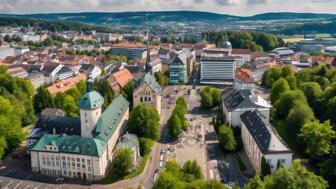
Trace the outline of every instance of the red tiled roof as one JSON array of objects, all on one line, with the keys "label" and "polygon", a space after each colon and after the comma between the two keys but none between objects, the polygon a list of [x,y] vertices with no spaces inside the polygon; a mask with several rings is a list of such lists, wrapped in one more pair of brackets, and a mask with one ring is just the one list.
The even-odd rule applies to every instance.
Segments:
[{"label": "red tiled roof", "polygon": [[52,94],[55,94],[59,92],[64,92],[76,86],[76,85],[80,80],[84,80],[84,82],[87,78],[86,75],[82,74],[80,74],[78,75],[54,84],[52,86],[48,87],[48,91]]},{"label": "red tiled roof", "polygon": [[124,68],[112,74],[113,76],[121,87],[124,87],[127,83],[133,79],[133,78],[132,74],[127,70],[129,69]]},{"label": "red tiled roof", "polygon": [[245,55],[246,54],[251,55],[252,52],[248,49],[232,49],[231,54],[244,54]]},{"label": "red tiled roof", "polygon": [[236,68],[235,74],[235,78],[239,80],[244,83],[250,83],[254,82],[254,81],[251,75],[251,70],[242,68],[238,68],[237,70]]},{"label": "red tiled roof", "polygon": [[258,51],[256,52],[252,52],[251,54],[251,58],[254,59],[259,58],[268,57],[268,54],[265,52]]},{"label": "red tiled roof", "polygon": [[26,72],[26,70],[21,67],[13,67],[15,68],[11,68],[7,70],[7,73],[11,74],[16,73],[22,72]]}]

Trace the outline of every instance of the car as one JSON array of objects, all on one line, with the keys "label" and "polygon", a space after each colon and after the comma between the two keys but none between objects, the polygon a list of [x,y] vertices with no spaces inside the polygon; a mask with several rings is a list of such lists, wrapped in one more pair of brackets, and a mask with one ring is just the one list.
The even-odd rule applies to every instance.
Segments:
[{"label": "car", "polygon": [[64,182],[64,178],[56,178],[55,182],[56,180],[56,183],[61,184]]}]

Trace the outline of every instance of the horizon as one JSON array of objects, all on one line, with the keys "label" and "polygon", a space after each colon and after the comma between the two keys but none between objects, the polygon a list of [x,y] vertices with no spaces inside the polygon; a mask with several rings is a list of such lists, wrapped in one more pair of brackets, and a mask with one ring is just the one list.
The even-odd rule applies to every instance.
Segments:
[{"label": "horizon", "polygon": [[0,4],[0,14],[40,14],[63,13],[104,12],[102,13],[131,12],[149,12],[186,11],[197,11],[240,16],[251,16],[263,13],[275,13],[280,12],[303,13],[326,14],[334,14],[336,11],[336,0],[289,0],[284,2],[281,0],[168,0],[125,0],[121,1],[115,0],[61,0],[57,1],[47,0],[36,0],[32,1],[18,0],[3,0]]}]

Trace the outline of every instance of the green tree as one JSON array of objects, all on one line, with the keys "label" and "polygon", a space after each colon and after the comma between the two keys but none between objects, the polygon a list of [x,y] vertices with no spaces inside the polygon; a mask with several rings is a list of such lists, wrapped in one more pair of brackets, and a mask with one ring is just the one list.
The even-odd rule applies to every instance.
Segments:
[{"label": "green tree", "polygon": [[134,108],[130,114],[128,124],[128,130],[132,133],[134,133],[138,135],[136,136],[148,138],[158,141],[160,137],[160,125],[159,123],[160,119],[159,115],[155,109],[152,106],[144,104],[140,104]]},{"label": "green tree", "polygon": [[262,157],[261,162],[261,175],[264,176],[271,174],[271,168],[270,166],[266,161],[265,157]]},{"label": "green tree", "polygon": [[213,107],[213,101],[212,96],[208,93],[204,93],[202,94],[201,103],[201,107],[204,109],[209,109]]},{"label": "green tree", "polygon": [[260,177],[261,176],[257,175],[251,179],[249,179],[247,183],[244,185],[243,189],[265,189],[265,185],[263,181]]},{"label": "green tree", "polygon": [[301,88],[307,99],[310,106],[316,108],[318,99],[322,94],[322,92],[321,88],[319,84],[315,82],[307,82],[302,84]]},{"label": "green tree", "polygon": [[121,93],[128,101],[129,103],[130,101],[130,107],[133,107],[133,97],[134,85],[135,85],[133,80],[131,81],[130,81],[121,89]]},{"label": "green tree", "polygon": [[187,182],[191,182],[198,179],[202,179],[203,177],[202,170],[201,172],[201,167],[197,164],[196,160],[192,160],[194,161],[186,161],[183,166],[182,169],[182,170],[185,175],[185,179]]},{"label": "green tree", "polygon": [[163,87],[167,86],[169,82],[169,78],[162,73],[160,72],[155,72],[154,75],[156,79],[157,82],[159,83],[161,87]]},{"label": "green tree", "polygon": [[153,147],[154,141],[148,138],[141,137],[139,138],[140,146],[140,154],[143,156],[150,153],[151,149],[152,145]]},{"label": "green tree", "polygon": [[290,110],[288,115],[286,119],[287,125],[292,136],[296,136],[299,132],[302,125],[306,123],[315,119],[314,114],[310,107],[306,104],[302,103],[295,103],[294,107]]},{"label": "green tree", "polygon": [[318,156],[322,156],[330,153],[331,147],[331,141],[336,138],[336,133],[332,128],[330,125],[330,121],[327,121],[323,123],[321,123],[318,121],[314,121],[312,122],[308,122],[304,124],[300,130],[299,138],[300,136],[306,144],[306,152],[312,156],[313,155]]},{"label": "green tree", "polygon": [[56,93],[54,100],[55,104],[55,107],[60,109],[64,110],[65,99],[67,95],[61,92],[57,92],[59,93]]},{"label": "green tree", "polygon": [[173,175],[172,173],[168,172],[163,172],[162,174],[161,172],[157,180],[154,185],[154,188],[157,189],[181,189],[185,188],[186,183],[182,181],[178,178]]},{"label": "green tree", "polygon": [[171,137],[175,139],[176,139],[181,132],[182,132],[182,124],[179,117],[176,113],[174,113],[167,122],[168,130],[170,137]]},{"label": "green tree", "polygon": [[276,113],[277,117],[284,118],[286,118],[289,112],[293,107],[296,104],[300,103],[307,104],[307,101],[305,95],[299,90],[294,90],[296,91],[290,90],[292,91],[288,91],[282,94],[275,104],[274,107],[276,109]]},{"label": "green tree", "polygon": [[304,166],[302,166],[298,160],[294,160],[292,166],[293,167],[287,168],[281,167],[276,171],[272,174],[264,178],[265,188],[266,189],[292,189],[296,188],[315,189],[325,189],[328,187],[328,183],[321,177],[317,176],[313,173],[308,171]]},{"label": "green tree", "polygon": [[73,97],[69,95],[66,95],[65,100],[64,98],[64,103],[63,108],[64,106],[64,111],[66,112],[67,116],[74,117],[78,117],[79,115],[79,110]]},{"label": "green tree", "polygon": [[116,153],[116,155],[114,159],[113,168],[114,170],[115,168],[115,173],[120,174],[117,176],[122,177],[128,174],[130,170],[134,165],[133,164],[133,153],[131,149],[119,149]]},{"label": "green tree", "polygon": [[322,164],[320,172],[323,177],[324,178],[329,181],[330,187],[330,188],[334,188],[336,185],[336,179],[335,181],[336,175],[336,158],[331,158]]},{"label": "green tree", "polygon": [[217,106],[219,105],[221,101],[220,96],[220,90],[216,88],[212,88],[211,93],[212,98],[213,102],[213,106]]},{"label": "green tree", "polygon": [[203,180],[196,180],[194,181],[188,185],[187,185],[185,189],[227,189],[227,186],[220,182],[216,180],[211,180],[207,181]]},{"label": "green tree", "polygon": [[103,108],[106,109],[110,104],[113,100],[115,96],[115,94],[112,88],[107,80],[101,80],[98,84],[97,89],[99,93],[103,96],[104,100]]},{"label": "green tree", "polygon": [[2,159],[5,153],[6,148],[7,150],[7,145],[6,138],[4,136],[0,136],[0,159]]},{"label": "green tree", "polygon": [[271,97],[270,95],[271,102],[275,104],[276,100],[278,100],[282,94],[290,90],[290,86],[288,84],[287,80],[286,80],[282,78],[280,79],[273,84],[272,88]]},{"label": "green tree", "polygon": [[80,80],[77,84],[76,82],[76,87],[79,91],[81,95],[85,93],[87,89],[87,87],[86,83],[82,80]]},{"label": "green tree", "polygon": [[219,132],[218,134],[219,142],[222,147],[225,151],[232,151],[236,150],[237,143],[234,137],[233,131],[232,128],[226,125],[223,125],[219,127]]},{"label": "green tree", "polygon": [[47,89],[48,88],[42,87],[38,87],[35,95],[33,99],[33,103],[35,111],[35,112],[40,113],[43,109],[48,108],[53,108],[54,106],[54,101],[53,97]]}]

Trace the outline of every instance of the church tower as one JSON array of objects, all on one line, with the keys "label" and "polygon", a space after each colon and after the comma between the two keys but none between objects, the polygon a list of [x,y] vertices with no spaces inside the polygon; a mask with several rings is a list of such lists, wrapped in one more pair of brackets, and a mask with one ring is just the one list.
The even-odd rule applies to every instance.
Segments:
[{"label": "church tower", "polygon": [[96,126],[97,122],[100,117],[102,112],[101,108],[104,102],[104,98],[96,91],[92,90],[94,89],[93,83],[93,79],[90,77],[87,82],[87,91],[80,99],[77,105],[80,110],[81,133],[82,138],[83,137],[92,137],[92,132]]},{"label": "church tower", "polygon": [[153,66],[151,61],[150,52],[150,32],[148,29],[147,34],[147,54],[145,68],[146,73],[154,74],[153,73],[152,68]]}]

